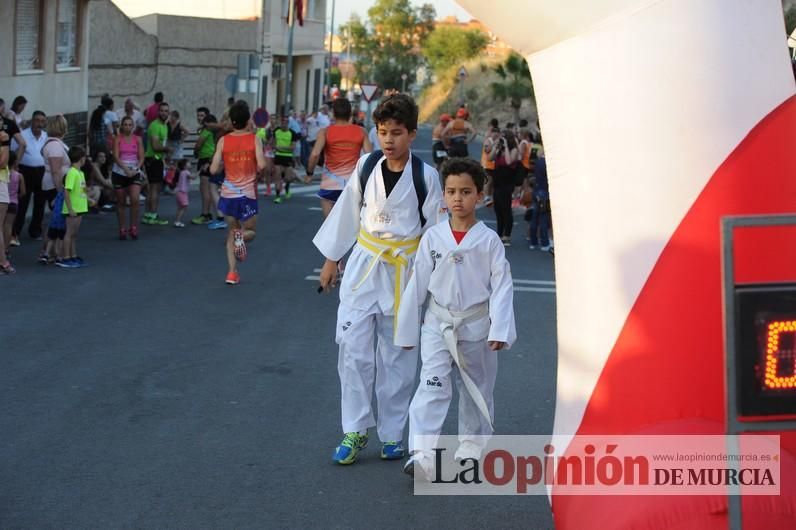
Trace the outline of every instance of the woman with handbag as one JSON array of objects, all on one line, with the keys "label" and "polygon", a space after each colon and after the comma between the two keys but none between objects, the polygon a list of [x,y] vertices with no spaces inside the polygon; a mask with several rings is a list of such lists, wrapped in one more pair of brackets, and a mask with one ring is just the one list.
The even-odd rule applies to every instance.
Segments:
[{"label": "woman with handbag", "polygon": [[512,131],[505,129],[489,153],[489,159],[495,161],[494,178],[494,207],[497,223],[497,232],[506,248],[511,245],[510,241],[513,224],[512,197],[515,186],[515,179],[519,157],[518,143]]}]

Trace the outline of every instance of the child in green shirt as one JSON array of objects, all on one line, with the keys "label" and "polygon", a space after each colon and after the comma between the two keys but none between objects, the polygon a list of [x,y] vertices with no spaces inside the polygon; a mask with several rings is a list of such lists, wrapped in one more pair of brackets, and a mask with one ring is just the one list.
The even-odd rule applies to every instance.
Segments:
[{"label": "child in green shirt", "polygon": [[69,149],[69,155],[71,166],[64,179],[64,203],[62,212],[66,217],[66,231],[63,243],[63,253],[65,257],[62,266],[66,268],[78,268],[86,266],[83,260],[77,255],[76,242],[82,217],[88,210],[88,199],[86,191],[86,182],[84,173],[79,168],[85,164],[86,153],[84,149],[79,146],[74,146]]}]

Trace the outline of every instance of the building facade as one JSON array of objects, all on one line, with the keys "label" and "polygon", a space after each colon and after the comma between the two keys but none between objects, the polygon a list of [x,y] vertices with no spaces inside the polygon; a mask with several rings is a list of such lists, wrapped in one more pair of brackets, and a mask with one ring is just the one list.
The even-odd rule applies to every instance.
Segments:
[{"label": "building facade", "polygon": [[[293,68],[292,107],[296,110],[305,110],[310,111],[318,108],[322,102],[322,94],[324,82],[326,49],[324,44],[326,9],[326,0],[308,0],[303,3],[303,27],[296,23],[294,29],[292,52],[293,56]],[[262,30],[260,43],[261,73],[259,103],[269,110],[279,110],[286,101],[289,33],[288,17],[291,0],[264,0],[262,6],[261,26]]]},{"label": "building facade", "polygon": [[5,100],[8,108],[15,96],[22,95],[29,101],[23,115],[28,120],[34,110],[41,110],[47,114],[61,113],[66,117],[70,125],[67,139],[71,142],[81,142],[85,139],[86,117],[88,98],[88,45],[90,32],[88,22],[89,0],[3,0],[0,4],[0,54],[0,96]]},{"label": "building facade", "polygon": [[[289,28],[287,24],[288,2],[266,0],[256,5],[262,17],[251,16],[244,19],[206,18],[181,15],[192,11],[187,3],[169,4],[168,11],[173,14],[150,14],[130,19],[122,8],[127,5],[120,1],[93,0],[90,18],[91,33],[94,37],[91,44],[89,87],[90,110],[94,108],[103,94],[110,94],[118,108],[130,96],[142,107],[150,103],[155,92],[163,92],[167,101],[180,112],[186,124],[193,127],[195,107],[206,106],[220,118],[229,96],[248,101],[253,107],[261,106],[272,112],[281,110],[287,99],[287,59]],[[296,110],[312,110],[321,104],[325,54],[323,42],[326,0],[311,0],[304,4],[304,25],[294,27],[292,107]],[[229,6],[219,3],[214,10],[209,7],[201,13],[223,16]]]}]

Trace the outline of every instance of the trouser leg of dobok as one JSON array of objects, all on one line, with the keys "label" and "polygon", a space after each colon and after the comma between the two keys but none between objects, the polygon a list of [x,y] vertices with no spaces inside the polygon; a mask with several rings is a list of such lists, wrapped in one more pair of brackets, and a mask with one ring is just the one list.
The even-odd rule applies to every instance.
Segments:
[{"label": "trouser leg of dobok", "polygon": [[[498,356],[497,352],[491,351],[485,341],[466,342],[461,340],[458,344],[459,355],[464,365],[457,370],[464,369],[476,385],[485,401],[490,412],[490,416],[494,423],[494,400],[493,395],[497,372]],[[459,410],[458,414],[459,436],[460,442],[471,441],[483,450],[492,432],[490,423],[481,411],[464,385],[460,375],[456,379],[456,384],[459,396]]]},{"label": "trouser leg of dobok", "polygon": [[374,347],[376,320],[374,313],[353,309],[341,303],[338,310],[336,337],[339,345],[338,370],[341,387],[341,415],[343,432],[363,432],[376,424],[371,406],[376,369]]},{"label": "trouser leg of dobok", "polygon": [[452,398],[452,380],[453,360],[437,325],[424,324],[421,341],[421,356],[422,364],[419,383],[410,407],[409,418],[409,452],[421,451],[430,455],[440,433]]},{"label": "trouser leg of dobok", "polygon": [[381,442],[402,440],[416,375],[418,354],[417,349],[405,350],[394,344],[394,317],[390,315],[376,314],[376,370],[375,389],[377,400],[377,431]]}]

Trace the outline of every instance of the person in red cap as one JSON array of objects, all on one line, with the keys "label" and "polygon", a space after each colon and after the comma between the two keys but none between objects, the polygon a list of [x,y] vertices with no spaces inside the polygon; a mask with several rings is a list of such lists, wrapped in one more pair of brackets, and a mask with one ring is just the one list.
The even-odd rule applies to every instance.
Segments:
[{"label": "person in red cap", "polygon": [[439,123],[434,128],[432,132],[432,154],[433,160],[438,171],[448,155],[446,147],[442,139],[442,133],[445,128],[452,118],[448,113],[442,113],[439,118]]},{"label": "person in red cap", "polygon": [[456,113],[456,118],[449,122],[445,127],[442,133],[442,140],[447,146],[447,152],[450,157],[469,157],[468,145],[476,137],[476,132],[472,125],[467,121],[468,113],[465,108],[459,108]]}]

